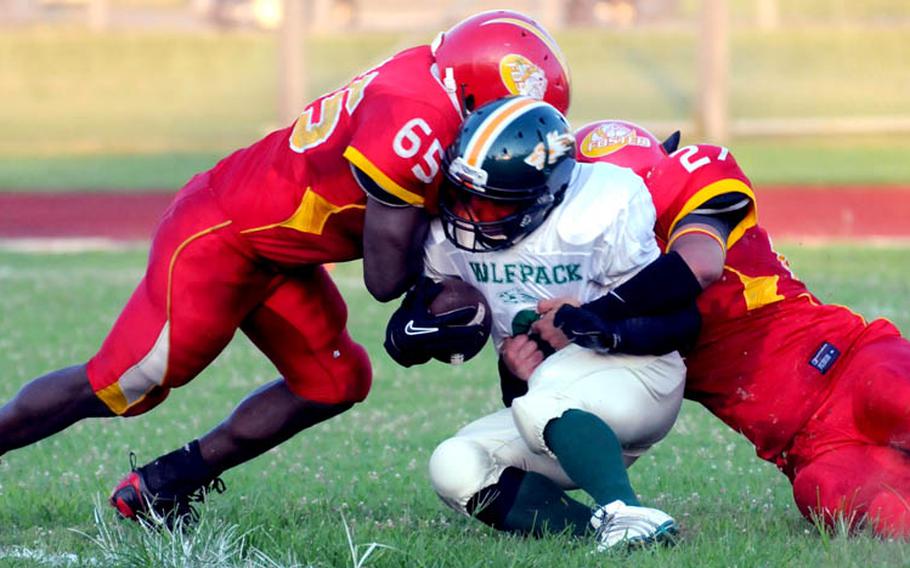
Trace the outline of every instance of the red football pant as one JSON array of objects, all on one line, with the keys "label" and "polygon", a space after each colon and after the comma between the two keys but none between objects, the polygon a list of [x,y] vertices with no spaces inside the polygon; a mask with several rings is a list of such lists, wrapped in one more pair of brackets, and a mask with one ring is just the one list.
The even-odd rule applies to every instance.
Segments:
[{"label": "red football pant", "polygon": [[791,465],[794,497],[801,512],[808,518],[822,518],[831,527],[841,518],[852,526],[865,518],[879,535],[910,538],[910,342],[900,337],[891,324],[877,320],[850,351],[829,398],[795,439],[787,462]]},{"label": "red football pant", "polygon": [[293,274],[280,273],[256,257],[247,243],[236,233],[207,186],[208,176],[204,174],[194,177],[180,193],[163,216],[153,240],[146,273],[97,354],[87,363],[88,376],[97,395],[117,414],[134,415],[147,411],[165,398],[171,389],[185,384],[205,368],[229,342],[239,327],[276,366],[292,391],[307,400],[330,404],[363,401],[370,387],[371,373],[366,351],[351,339],[345,328],[347,316],[345,304],[333,282],[321,266],[304,267]]}]

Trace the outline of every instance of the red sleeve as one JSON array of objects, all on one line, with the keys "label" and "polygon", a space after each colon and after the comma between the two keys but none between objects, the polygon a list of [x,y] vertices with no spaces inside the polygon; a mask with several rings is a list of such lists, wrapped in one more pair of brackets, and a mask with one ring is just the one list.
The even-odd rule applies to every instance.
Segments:
[{"label": "red sleeve", "polygon": [[652,169],[646,180],[657,214],[656,235],[662,242],[667,243],[682,218],[717,196],[732,193],[744,194],[751,201],[749,210],[743,219],[730,233],[727,240],[728,249],[741,238],[745,231],[757,223],[755,196],[750,182],[726,148],[710,145],[691,145],[679,149]]},{"label": "red sleeve", "polygon": [[344,153],[346,159],[373,180],[376,184],[367,189],[371,196],[389,205],[401,205],[424,206],[429,204],[433,209],[440,178],[440,168],[445,149],[454,136],[459,125],[452,110],[450,117],[431,106],[420,102],[387,95],[378,95],[365,100],[357,110],[352,138]]}]

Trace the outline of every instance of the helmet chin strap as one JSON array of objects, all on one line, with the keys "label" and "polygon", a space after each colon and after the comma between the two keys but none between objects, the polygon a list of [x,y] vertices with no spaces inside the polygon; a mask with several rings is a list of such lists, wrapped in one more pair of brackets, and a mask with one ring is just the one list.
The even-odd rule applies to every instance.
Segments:
[{"label": "helmet chin strap", "polygon": [[[434,74],[441,83],[448,95],[450,99],[463,117],[471,113],[466,108],[465,96],[459,96],[459,87],[454,77],[454,71],[452,67],[445,68],[441,78],[439,76],[439,66],[437,62],[434,62],[432,68]],[[431,52],[435,59],[437,51],[445,39],[445,32],[439,32],[430,44]]]},{"label": "helmet chin strap", "polygon": [[443,88],[457,112],[464,117],[467,113],[465,111],[463,102],[458,98],[458,88],[454,78],[453,68],[446,67],[444,76],[440,78],[439,64],[434,62],[431,67],[431,72],[438,82]]},{"label": "helmet chin strap", "polygon": [[454,73],[452,67],[446,67],[442,82],[446,90],[450,93],[457,94],[458,88],[454,78]]},{"label": "helmet chin strap", "polygon": [[[457,94],[457,85],[454,78],[453,68],[446,66],[441,81],[445,89],[450,94]],[[439,32],[431,43],[431,52],[435,59],[437,50],[438,50],[444,40],[445,32]],[[435,70],[438,78],[438,63],[434,63]]]},{"label": "helmet chin strap", "polygon": [[464,89],[462,85],[461,89],[456,82],[454,76],[453,68],[447,66],[442,82],[444,87],[451,99],[457,102],[463,117],[466,117],[470,112],[467,108],[467,100],[463,93]]}]

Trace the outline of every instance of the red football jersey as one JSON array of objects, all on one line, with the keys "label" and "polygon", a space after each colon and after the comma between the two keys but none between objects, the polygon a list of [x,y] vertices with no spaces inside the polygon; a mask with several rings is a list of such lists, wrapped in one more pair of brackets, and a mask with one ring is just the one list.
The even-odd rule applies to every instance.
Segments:
[{"label": "red football jersey", "polygon": [[864,329],[864,319],[843,307],[822,305],[790,271],[784,258],[773,250],[768,233],[757,224],[755,197],[751,184],[727,149],[710,145],[693,145],[679,149],[649,172],[647,181],[657,212],[656,234],[665,248],[679,221],[718,195],[736,193],[751,200],[748,213],[729,235],[723,276],[702,293],[697,301],[704,322],[697,346],[687,357],[687,398],[699,401],[735,429],[744,433],[756,446],[760,456],[773,460],[788,444],[795,432],[807,421],[825,396],[831,376],[828,371]]},{"label": "red football jersey", "polygon": [[665,248],[679,221],[713,198],[723,194],[736,193],[750,199],[749,210],[744,219],[736,226],[727,239],[727,255],[723,277],[707,289],[699,298],[699,304],[706,326],[718,322],[738,319],[750,311],[778,301],[808,293],[805,285],[793,277],[783,257],[773,251],[768,234],[758,226],[754,192],[750,182],[726,148],[709,145],[692,145],[679,149],[653,168],[646,178],[658,216],[655,232],[663,248]]},{"label": "red football jersey", "polygon": [[368,188],[377,198],[392,205],[423,206],[435,212],[443,149],[453,140],[462,121],[457,104],[432,71],[433,61],[429,46],[421,46],[401,52],[380,65],[354,78],[350,83],[311,102],[292,126],[272,133],[260,141],[225,158],[209,172],[211,186],[225,211],[259,256],[284,266],[351,260],[362,256],[362,236],[366,191],[353,176],[352,164],[376,182]]}]

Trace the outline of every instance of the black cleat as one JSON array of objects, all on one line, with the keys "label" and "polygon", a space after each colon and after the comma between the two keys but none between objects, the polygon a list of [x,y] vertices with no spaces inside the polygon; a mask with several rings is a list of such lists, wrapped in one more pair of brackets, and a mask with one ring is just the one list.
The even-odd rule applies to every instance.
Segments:
[{"label": "black cleat", "polygon": [[135,521],[153,521],[159,519],[170,529],[176,525],[178,520],[185,524],[198,521],[198,513],[193,504],[203,502],[207,494],[213,491],[220,493],[225,492],[225,486],[221,478],[216,478],[209,483],[190,492],[178,494],[161,492],[155,493],[149,490],[141,468],[135,468],[135,454],[130,454],[131,471],[116,486],[109,499],[110,503],[123,518]]}]

